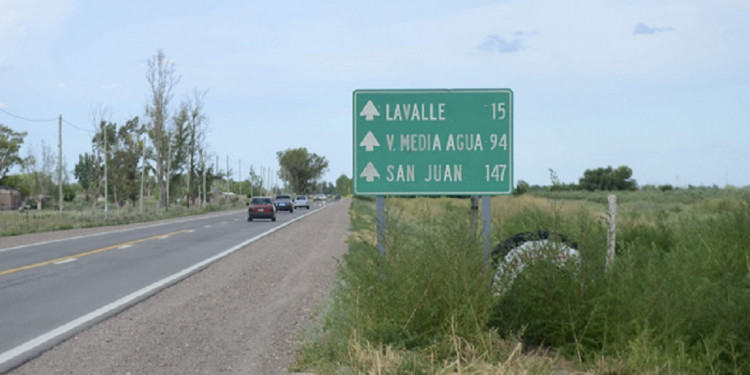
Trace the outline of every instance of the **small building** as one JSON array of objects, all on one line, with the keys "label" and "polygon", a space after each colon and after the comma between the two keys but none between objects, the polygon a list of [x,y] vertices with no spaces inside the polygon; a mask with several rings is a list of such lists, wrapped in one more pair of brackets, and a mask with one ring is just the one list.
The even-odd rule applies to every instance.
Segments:
[{"label": "small building", "polygon": [[18,209],[21,205],[22,198],[19,190],[15,188],[3,186],[0,186],[0,210],[14,210]]}]

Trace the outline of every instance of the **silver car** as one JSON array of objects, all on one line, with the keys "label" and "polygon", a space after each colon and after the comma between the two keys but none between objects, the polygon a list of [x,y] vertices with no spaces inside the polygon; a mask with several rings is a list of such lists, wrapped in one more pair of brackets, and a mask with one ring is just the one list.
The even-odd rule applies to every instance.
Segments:
[{"label": "silver car", "polygon": [[307,197],[307,196],[302,195],[298,195],[295,199],[294,204],[294,208],[304,207],[307,209],[311,208],[310,207],[309,201]]}]

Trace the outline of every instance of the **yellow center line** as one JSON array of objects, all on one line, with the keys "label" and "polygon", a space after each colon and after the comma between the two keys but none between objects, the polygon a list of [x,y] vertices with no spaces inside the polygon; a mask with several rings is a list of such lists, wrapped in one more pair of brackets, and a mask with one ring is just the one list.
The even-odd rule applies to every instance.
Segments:
[{"label": "yellow center line", "polygon": [[181,230],[177,231],[136,240],[123,243],[102,248],[69,256],[59,258],[16,268],[0,271],[0,276],[13,273],[20,271],[31,269],[48,265],[76,258],[79,258],[99,253],[110,250],[117,249],[123,246],[132,245],[148,241],[150,240],[161,239],[177,234],[187,232],[187,230]]}]

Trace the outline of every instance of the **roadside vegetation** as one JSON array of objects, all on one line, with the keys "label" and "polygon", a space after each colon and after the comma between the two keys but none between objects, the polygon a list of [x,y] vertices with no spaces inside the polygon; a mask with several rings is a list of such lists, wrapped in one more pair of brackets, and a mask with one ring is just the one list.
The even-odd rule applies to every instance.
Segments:
[{"label": "roadside vegetation", "polygon": [[146,200],[142,211],[136,206],[128,205],[121,207],[111,207],[106,214],[102,207],[95,209],[87,202],[69,202],[64,211],[27,209],[8,211],[0,211],[0,237],[60,230],[118,225],[152,221],[220,211],[245,208],[245,201],[235,196],[230,199],[223,199],[217,203],[208,204],[204,209],[198,206],[173,205],[169,211],[157,209],[153,199]]},{"label": "roadside vegetation", "polygon": [[492,198],[494,245],[517,233],[544,229],[573,238],[578,244],[579,260],[562,265],[540,260],[525,268],[503,294],[490,287],[495,266],[484,267],[480,242],[471,229],[468,199],[432,198],[387,198],[387,255],[382,258],[376,248],[374,200],[354,199],[351,209],[351,231],[348,253],[341,258],[336,285],[327,303],[321,307],[317,323],[305,332],[294,370],[331,374],[522,374],[750,374],[750,207],[750,189],[668,189],[618,192],[617,249],[614,265],[605,271],[607,222],[604,218],[607,192],[563,191]]}]

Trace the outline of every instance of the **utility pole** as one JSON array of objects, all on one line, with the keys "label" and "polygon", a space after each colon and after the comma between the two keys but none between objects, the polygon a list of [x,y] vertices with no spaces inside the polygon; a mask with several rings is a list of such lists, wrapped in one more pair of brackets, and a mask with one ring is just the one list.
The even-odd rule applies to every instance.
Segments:
[{"label": "utility pole", "polygon": [[105,222],[108,217],[108,174],[107,170],[108,148],[107,140],[108,136],[107,127],[106,122],[103,127],[104,145],[104,173],[105,195]]},{"label": "utility pole", "polygon": [[190,156],[189,169],[187,179],[187,198],[186,203],[188,210],[190,206],[191,194],[191,176],[193,172],[193,164],[192,145],[191,143],[190,152]]},{"label": "utility pole", "polygon": [[202,157],[203,177],[203,191],[202,208],[205,208],[206,198],[207,197],[206,190],[206,169],[205,154],[205,150],[202,150]]},{"label": "utility pole", "polygon": [[166,193],[166,200],[165,209],[168,211],[170,203],[170,191],[171,169],[171,146],[172,148],[171,136],[167,138],[169,138],[168,149],[168,165],[167,170]]},{"label": "utility pole", "polygon": [[241,197],[242,193],[242,185],[241,168],[241,158],[239,161],[238,182],[239,180],[239,194]]},{"label": "utility pole", "polygon": [[144,184],[146,164],[146,156],[145,137],[141,144],[142,150],[142,169],[141,178],[140,191],[139,208],[139,212],[141,216],[143,213],[143,202],[144,188]]},{"label": "utility pole", "polygon": [[260,193],[261,195],[265,195],[265,193],[263,189],[265,178],[265,167],[263,166],[261,166],[260,175]]},{"label": "utility pole", "polygon": [[187,179],[187,208],[191,207],[190,206],[191,194],[191,179],[193,172],[193,162],[194,150],[195,126],[196,114],[194,110],[192,114],[191,130],[190,153],[190,162],[189,171]]},{"label": "utility pole", "polygon": [[229,179],[230,175],[229,166],[229,157],[227,154],[226,159],[226,163],[227,167],[226,174],[227,178],[226,179],[226,191],[229,192],[230,190],[230,184]]},{"label": "utility pole", "polygon": [[58,126],[59,140],[59,147],[58,174],[59,196],[59,211],[62,212],[63,208],[63,193],[62,186],[63,182],[62,171],[63,167],[62,166],[62,116],[60,113],[59,118]]}]

